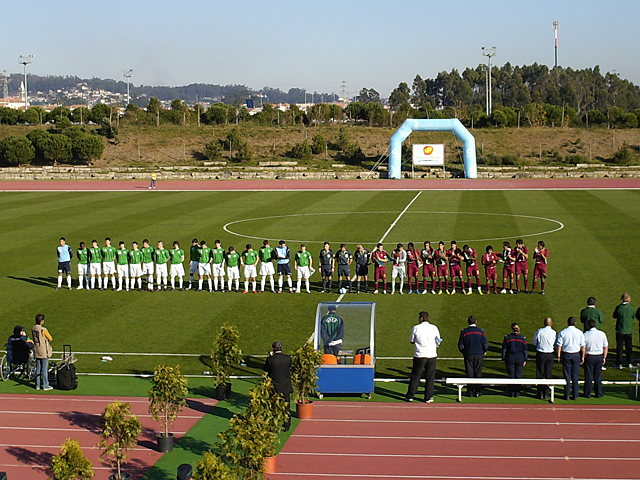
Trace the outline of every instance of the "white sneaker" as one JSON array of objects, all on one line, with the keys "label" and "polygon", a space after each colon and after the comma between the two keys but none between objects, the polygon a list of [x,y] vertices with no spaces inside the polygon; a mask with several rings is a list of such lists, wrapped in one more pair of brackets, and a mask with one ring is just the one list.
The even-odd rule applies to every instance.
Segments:
[{"label": "white sneaker", "polygon": [[468,293],[470,295],[473,293],[471,288],[469,288]]},{"label": "white sneaker", "polygon": [[394,295],[395,293],[395,291],[393,291],[392,290],[391,295]]},{"label": "white sneaker", "polygon": [[434,295],[436,295],[436,291],[434,290],[433,290],[430,292]]},{"label": "white sneaker", "polygon": [[425,403],[434,403],[434,398],[432,397],[427,400],[426,401]]},{"label": "white sneaker", "polygon": [[500,294],[505,294],[507,293],[506,289],[502,289],[500,292]]},{"label": "white sneaker", "polygon": [[53,390],[53,387],[49,386],[48,387],[44,387],[43,390],[46,391]]},{"label": "white sneaker", "polygon": [[399,291],[399,294],[402,295],[404,294],[403,291]]},{"label": "white sneaker", "polygon": [[[429,291],[425,290],[421,293],[424,295],[428,293],[428,292]],[[431,292],[434,293],[436,292]]]},{"label": "white sneaker", "polygon": [[383,290],[383,294],[387,294],[387,291],[385,290]]},{"label": "white sneaker", "polygon": [[513,290],[509,290],[509,294],[514,294]]},{"label": "white sneaker", "polygon": [[377,294],[380,292],[377,290],[376,290],[372,293]]},{"label": "white sneaker", "polygon": [[122,291],[122,287],[118,288],[117,289],[116,291]]}]

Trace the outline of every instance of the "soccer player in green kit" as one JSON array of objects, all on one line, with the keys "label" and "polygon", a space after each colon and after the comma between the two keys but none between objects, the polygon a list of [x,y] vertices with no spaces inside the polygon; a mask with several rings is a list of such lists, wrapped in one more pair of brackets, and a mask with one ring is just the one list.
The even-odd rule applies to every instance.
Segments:
[{"label": "soccer player in green kit", "polygon": [[198,291],[202,291],[203,281],[205,274],[208,279],[209,292],[213,291],[212,287],[211,272],[211,248],[206,245],[206,241],[202,240],[200,243],[200,247],[198,251],[199,262],[198,264],[199,282],[199,286]]},{"label": "soccer player in green kit", "polygon": [[198,239],[194,237],[190,250],[190,278],[189,285],[186,290],[192,289],[192,286],[194,274],[198,275],[199,253],[199,246]]},{"label": "soccer player in green kit", "polygon": [[125,284],[126,291],[129,291],[129,267],[128,256],[130,250],[126,249],[124,241],[119,241],[119,248],[116,253],[117,268],[118,274],[118,287],[117,291],[122,291],[123,287],[123,280]]},{"label": "soccer player in green kit", "polygon": [[154,257],[154,248],[149,245],[148,239],[143,239],[143,248],[141,249],[142,255],[142,260],[143,274],[146,275],[147,286],[148,292],[153,292]]},{"label": "soccer player in green kit", "polygon": [[260,265],[261,285],[261,292],[264,292],[267,275],[270,281],[271,292],[275,294],[275,288],[274,277],[275,271],[273,263],[274,255],[274,249],[269,244],[268,240],[263,240],[263,246],[259,250]]},{"label": "soccer player in green kit", "polygon": [[155,260],[156,266],[156,283],[158,284],[157,291],[161,291],[161,278],[162,280],[162,285],[166,291],[167,290],[168,282],[168,273],[167,264],[171,256],[168,250],[164,248],[163,241],[158,241],[157,248],[154,253]]},{"label": "soccer player in green kit", "polygon": [[171,265],[170,271],[171,283],[171,287],[172,291],[175,291],[175,278],[179,276],[179,289],[182,290],[183,288],[184,275],[185,275],[183,263],[184,261],[184,251],[179,246],[179,242],[174,240],[173,245],[173,249],[169,250],[170,255]]},{"label": "soccer player in green kit", "polygon": [[249,277],[252,281],[252,289],[253,293],[257,293],[256,287],[257,285],[256,279],[257,275],[256,268],[258,260],[258,252],[252,249],[252,245],[247,243],[245,251],[241,255],[241,262],[244,267],[244,285],[245,287],[244,294],[248,293]]},{"label": "soccer player in green kit", "polygon": [[225,253],[225,260],[227,267],[228,291],[231,292],[232,290],[232,281],[235,280],[236,292],[239,292],[239,280],[240,276],[239,271],[240,254],[236,252],[233,246],[230,246],[227,253]]},{"label": "soccer player in green kit", "polygon": [[301,289],[302,279],[304,279],[307,293],[310,293],[310,284],[309,280],[310,274],[310,270],[312,267],[312,256],[306,249],[306,244],[301,244],[301,249],[296,253],[295,257],[294,266],[297,272],[297,288],[296,293],[301,293]]},{"label": "soccer player in green kit", "polygon": [[78,270],[79,284],[77,289],[83,289],[83,281],[86,276],[86,287],[89,291],[90,286],[89,251],[86,247],[84,242],[80,242],[79,247],[77,251],[78,265]]},{"label": "soccer player in green kit", "polygon": [[102,249],[103,272],[104,276],[104,289],[106,290],[108,287],[108,276],[111,276],[112,286],[114,291],[116,291],[116,280],[115,275],[116,271],[115,262],[116,252],[117,252],[116,248],[111,245],[111,241],[108,236],[105,240],[105,245]]},{"label": "soccer player in green kit", "polygon": [[138,249],[138,244],[135,240],[132,244],[132,248],[129,252],[130,281],[130,288],[132,291],[135,287],[136,280],[138,284],[138,290],[142,292],[142,278],[143,270],[142,265],[143,259],[143,255],[142,251]]},{"label": "soccer player in green kit", "polygon": [[98,289],[102,291],[102,279],[101,275],[102,271],[102,250],[98,245],[97,240],[93,239],[92,242],[92,246],[89,250],[90,262],[91,290],[93,290],[95,286],[95,281],[97,276],[98,285]]},{"label": "soccer player in green kit", "polygon": [[224,258],[225,250],[221,246],[221,241],[216,239],[215,244],[215,248],[211,248],[212,269],[212,273],[214,285],[214,291],[218,291],[218,284],[220,281],[220,290],[224,293],[224,287],[225,283],[224,278]]}]

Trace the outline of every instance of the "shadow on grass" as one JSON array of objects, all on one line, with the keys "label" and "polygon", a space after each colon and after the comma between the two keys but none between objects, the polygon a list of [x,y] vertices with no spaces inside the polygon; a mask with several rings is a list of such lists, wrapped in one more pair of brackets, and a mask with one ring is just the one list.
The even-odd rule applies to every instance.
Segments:
[{"label": "shadow on grass", "polygon": [[400,392],[394,391],[383,387],[377,386],[376,385],[374,394],[389,398],[397,400],[403,400],[406,396]]},{"label": "shadow on grass", "polygon": [[33,284],[39,286],[55,288],[57,285],[57,277],[20,277],[8,276],[8,278],[25,282]]},{"label": "shadow on grass", "polygon": [[186,435],[177,442],[177,446],[184,450],[188,451],[197,455],[202,455],[211,448],[211,444],[199,439],[195,438],[191,436]]},{"label": "shadow on grass", "polygon": [[213,407],[210,405],[205,404],[197,400],[192,399],[188,399],[186,400],[187,406],[188,408],[195,411],[203,413],[209,413],[209,412]]},{"label": "shadow on grass", "polygon": [[49,476],[51,476],[50,464],[53,454],[48,452],[43,452],[37,453],[25,448],[16,446],[14,447],[9,447],[5,450],[20,463],[37,467],[43,471]]}]

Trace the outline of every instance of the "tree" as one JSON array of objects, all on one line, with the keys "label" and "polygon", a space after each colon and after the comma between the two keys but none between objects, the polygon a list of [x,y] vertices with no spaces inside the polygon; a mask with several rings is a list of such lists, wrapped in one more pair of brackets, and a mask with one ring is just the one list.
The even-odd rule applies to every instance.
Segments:
[{"label": "tree", "polygon": [[89,163],[100,158],[104,150],[104,145],[100,139],[93,135],[83,133],[83,134],[76,136],[72,141],[72,150],[73,156],[85,162]]},{"label": "tree", "polygon": [[380,94],[374,89],[369,89],[365,87],[361,89],[361,90],[358,96],[358,101],[365,103],[381,103]]},{"label": "tree", "polygon": [[101,439],[98,445],[103,451],[101,458],[116,464],[117,468],[116,480],[122,480],[121,467],[122,463],[128,458],[128,452],[136,446],[140,434],[142,430],[141,424],[136,415],[131,414],[129,403],[115,401],[106,407],[101,417]]},{"label": "tree", "polygon": [[214,375],[216,385],[223,385],[228,382],[229,378],[231,365],[242,361],[242,353],[238,345],[239,339],[239,333],[237,327],[233,325],[225,324],[221,327],[214,341],[210,356],[212,364],[212,375]]},{"label": "tree", "polygon": [[112,119],[112,107],[108,105],[101,103],[97,103],[91,110],[90,115],[88,120],[96,124],[101,124],[104,120],[109,121]]},{"label": "tree", "polygon": [[313,136],[311,146],[311,150],[313,154],[317,154],[324,153],[327,147],[326,141],[322,134],[317,133]]},{"label": "tree", "polygon": [[31,163],[35,156],[35,149],[29,140],[29,139],[23,136],[9,136],[0,141],[0,155],[4,161],[6,163],[10,165],[22,165]]},{"label": "tree", "polygon": [[229,468],[223,463],[219,457],[210,451],[204,453],[203,459],[197,461],[195,465],[195,470],[193,476],[193,480],[231,480]]},{"label": "tree", "polygon": [[406,82],[401,82],[398,87],[393,90],[389,98],[389,103],[393,109],[397,109],[404,105],[404,104],[408,104],[410,97],[410,91],[408,86]]},{"label": "tree", "polygon": [[31,107],[24,112],[21,112],[21,121],[26,123],[30,125],[39,125],[41,117],[41,110],[44,110],[40,107],[37,108]]},{"label": "tree", "polygon": [[219,140],[214,139],[204,145],[203,154],[208,160],[216,160],[221,158],[223,153],[223,149]]},{"label": "tree", "polygon": [[186,404],[185,398],[188,394],[187,379],[181,374],[179,364],[175,367],[171,367],[167,365],[157,365],[154,371],[153,385],[148,392],[150,403],[149,412],[154,420],[161,423],[165,437],[169,435],[169,426],[176,418]]},{"label": "tree", "polygon": [[160,100],[159,102],[158,98],[153,97],[149,99],[149,103],[146,109],[148,114],[155,115],[162,110],[162,106]]},{"label": "tree", "polygon": [[93,478],[94,474],[93,468],[91,462],[85,457],[79,444],[75,439],[67,438],[62,444],[60,453],[52,457],[50,465],[53,476],[53,480],[89,480]]},{"label": "tree", "polygon": [[251,160],[253,155],[251,150],[238,128],[234,128],[228,133],[225,146],[231,153],[231,159],[238,161],[246,161]]},{"label": "tree", "polygon": [[311,342],[307,342],[292,353],[291,378],[295,396],[300,403],[308,403],[311,395],[315,392],[317,385],[317,369],[321,364],[322,354],[314,348]]},{"label": "tree", "polygon": [[304,141],[300,142],[296,142],[289,152],[287,152],[287,155],[293,158],[304,160],[308,160],[313,158],[313,152],[311,147],[305,139]]},{"label": "tree", "polygon": [[54,163],[67,161],[72,158],[72,143],[69,137],[65,135],[54,134],[50,136],[43,146],[42,153],[44,160],[49,160],[54,162]]}]

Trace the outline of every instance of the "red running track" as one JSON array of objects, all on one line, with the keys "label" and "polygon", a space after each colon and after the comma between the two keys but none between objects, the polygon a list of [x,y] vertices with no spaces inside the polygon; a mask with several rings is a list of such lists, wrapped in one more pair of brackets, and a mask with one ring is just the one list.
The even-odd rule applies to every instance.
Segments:
[{"label": "red running track", "polygon": [[[132,452],[122,471],[132,473],[132,479],[139,479],[163,455],[156,451],[155,434],[159,427],[158,422],[153,421],[148,412],[148,400],[140,397],[123,398],[41,395],[0,395],[0,471],[6,471],[8,479],[44,480],[50,478],[49,464],[52,456],[60,452],[60,446],[67,437],[78,440],[85,454],[94,466],[95,480],[105,480],[116,470],[99,460],[100,451],[96,446],[99,440],[99,426],[100,416],[105,407],[114,400],[130,402],[132,412],[138,416],[144,428],[137,446]],[[192,399],[171,428],[177,441],[206,414],[217,401],[209,399]]]},{"label": "red running track", "polygon": [[[459,190],[519,190],[582,189],[586,190],[601,189],[640,189],[640,178],[600,178],[596,179],[438,179],[362,180],[214,180],[208,181],[186,180],[157,180],[157,190],[170,191],[264,191],[289,190],[293,191],[320,190]],[[149,180],[139,180],[33,181],[0,181],[0,191],[133,191],[148,190]]]},{"label": "red running track", "polygon": [[640,479],[640,407],[618,406],[454,405],[397,404],[340,402],[314,402],[314,419],[302,421],[278,456],[276,473],[270,479],[314,478],[331,479],[454,479],[467,480],[490,479]]}]

